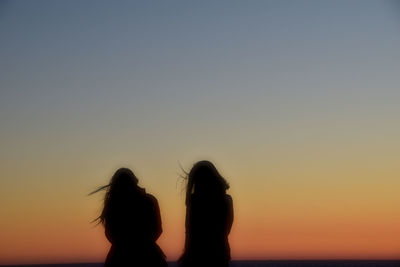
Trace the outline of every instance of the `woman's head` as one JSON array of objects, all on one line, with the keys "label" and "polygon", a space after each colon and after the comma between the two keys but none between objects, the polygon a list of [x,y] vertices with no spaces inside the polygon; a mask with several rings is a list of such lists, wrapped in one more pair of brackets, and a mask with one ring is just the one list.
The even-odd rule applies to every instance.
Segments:
[{"label": "woman's head", "polygon": [[104,205],[103,210],[100,216],[95,219],[104,224],[106,217],[108,213],[111,208],[113,198],[114,199],[125,199],[131,197],[133,193],[137,190],[138,179],[130,169],[126,168],[119,168],[114,174],[108,184],[99,188],[90,194],[93,194],[103,190],[107,190],[104,199]]},{"label": "woman's head", "polygon": [[190,195],[194,193],[198,195],[211,196],[209,197],[221,196],[225,195],[226,190],[229,189],[229,185],[223,177],[219,173],[215,166],[209,161],[203,160],[195,163],[190,171],[187,176],[187,185],[186,204],[190,199]]},{"label": "woman's head", "polygon": [[108,190],[109,192],[118,194],[135,187],[137,186],[138,180],[134,174],[130,169],[126,168],[119,168],[114,174],[111,179],[109,184],[109,188]]}]

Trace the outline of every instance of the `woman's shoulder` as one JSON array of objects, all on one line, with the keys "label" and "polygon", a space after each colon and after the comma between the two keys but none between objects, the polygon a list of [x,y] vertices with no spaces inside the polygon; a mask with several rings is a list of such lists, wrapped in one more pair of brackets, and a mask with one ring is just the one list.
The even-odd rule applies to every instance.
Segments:
[{"label": "woman's shoulder", "polygon": [[147,193],[146,192],[145,197],[147,200],[149,202],[153,204],[157,204],[158,206],[158,201],[156,197],[155,197],[151,194],[149,193]]},{"label": "woman's shoulder", "polygon": [[225,198],[228,203],[232,203],[233,201],[232,197],[230,196],[232,195],[226,194]]}]

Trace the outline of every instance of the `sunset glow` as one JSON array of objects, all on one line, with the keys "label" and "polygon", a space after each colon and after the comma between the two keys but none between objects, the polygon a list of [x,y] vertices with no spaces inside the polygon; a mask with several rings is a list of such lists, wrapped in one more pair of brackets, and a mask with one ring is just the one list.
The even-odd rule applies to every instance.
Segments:
[{"label": "sunset glow", "polygon": [[170,260],[176,260],[183,251],[185,210],[183,169],[189,170],[196,161],[204,159],[212,161],[231,186],[235,215],[230,241],[233,259],[400,259],[400,98],[399,81],[400,59],[400,7],[388,1],[278,1],[186,3],[122,2],[118,5],[101,1],[5,1],[0,4],[0,146],[0,264],[87,262],[103,262],[109,246],[102,226],[91,222],[101,212],[103,195],[87,196],[92,190],[107,183],[116,169],[122,166],[132,168],[144,188],[159,200],[163,224],[163,233],[157,242]]}]

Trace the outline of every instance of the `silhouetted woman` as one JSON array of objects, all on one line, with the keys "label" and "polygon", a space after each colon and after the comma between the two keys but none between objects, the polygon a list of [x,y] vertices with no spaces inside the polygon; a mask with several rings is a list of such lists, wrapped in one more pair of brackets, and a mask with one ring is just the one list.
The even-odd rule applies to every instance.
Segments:
[{"label": "silhouetted woman", "polygon": [[195,164],[189,173],[187,178],[186,199],[186,230],[185,247],[184,252],[180,259],[182,267],[205,266],[229,266],[230,256],[230,249],[228,241],[228,235],[230,232],[233,221],[233,204],[231,196],[225,193],[229,186],[225,179],[219,173],[213,164],[208,161],[200,161]]},{"label": "silhouetted woman", "polygon": [[131,170],[124,168],[120,168],[114,174],[109,184],[100,188],[91,194],[107,189],[104,200],[104,207],[100,216],[96,219],[104,225],[105,229],[105,235],[112,245],[105,261],[105,267],[134,266],[152,266],[156,267],[161,266],[167,266],[163,252],[156,243],[156,242],[162,231],[160,213],[158,203],[155,197],[146,193],[144,189],[138,186],[138,180]]}]

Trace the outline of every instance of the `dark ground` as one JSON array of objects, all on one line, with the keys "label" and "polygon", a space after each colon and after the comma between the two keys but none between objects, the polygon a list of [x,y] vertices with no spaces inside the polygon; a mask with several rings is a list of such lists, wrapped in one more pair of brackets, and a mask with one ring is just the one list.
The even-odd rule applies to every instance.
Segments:
[{"label": "dark ground", "polygon": [[[334,260],[315,260],[311,261],[304,260],[300,261],[235,261],[231,262],[230,266],[233,267],[400,267],[400,260]],[[36,265],[18,265],[18,267],[100,267],[104,266],[100,263],[82,264],[76,263],[78,264],[58,264]],[[169,265],[171,267],[177,267],[178,265],[174,262],[170,262]],[[2,267],[6,267],[5,265],[1,265]]]}]

